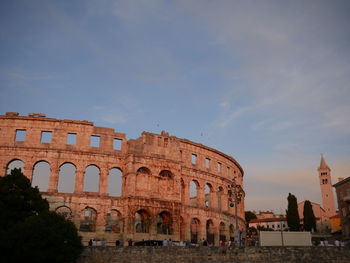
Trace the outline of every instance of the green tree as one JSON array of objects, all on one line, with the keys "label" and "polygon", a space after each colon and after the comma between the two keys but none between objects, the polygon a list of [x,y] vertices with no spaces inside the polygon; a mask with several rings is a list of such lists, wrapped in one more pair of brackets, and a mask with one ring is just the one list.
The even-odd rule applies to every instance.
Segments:
[{"label": "green tree", "polygon": [[308,200],[306,200],[304,204],[303,216],[304,218],[304,230],[307,231],[312,231],[312,230],[316,231],[316,218],[313,211],[311,202]]},{"label": "green tree", "polygon": [[38,188],[31,187],[30,180],[23,175],[20,169],[16,168],[12,170],[8,176],[0,177],[0,212],[1,210],[0,219],[0,231],[3,229],[7,229],[10,225],[21,221],[27,217],[40,214],[40,213],[49,211],[49,205],[46,199],[43,199],[40,194]]},{"label": "green tree", "polygon": [[20,169],[13,169],[10,174],[0,178],[0,220],[1,224],[0,229],[0,262],[22,262],[31,261],[39,263],[53,262],[72,263],[76,261],[82,251],[83,247],[75,225],[72,222],[57,214],[49,211],[48,201],[42,198],[37,188],[31,187],[30,182],[21,172]]},{"label": "green tree", "polygon": [[249,211],[245,211],[245,218],[247,227],[249,226],[249,222],[253,219],[257,219],[257,217],[253,212]]},{"label": "green tree", "polygon": [[290,192],[287,199],[288,201],[288,208],[286,212],[287,216],[287,222],[290,230],[293,231],[299,231],[300,229],[300,219],[298,211],[297,198],[293,195]]}]

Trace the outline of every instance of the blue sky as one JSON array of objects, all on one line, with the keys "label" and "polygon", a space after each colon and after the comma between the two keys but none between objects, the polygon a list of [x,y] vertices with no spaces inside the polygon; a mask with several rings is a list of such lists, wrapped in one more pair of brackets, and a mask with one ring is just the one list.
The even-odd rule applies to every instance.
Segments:
[{"label": "blue sky", "polygon": [[281,211],[286,207],[288,192],[294,193],[299,200],[308,199],[314,202],[321,202],[316,169],[322,152],[333,173],[333,182],[337,182],[337,177],[350,175],[350,1],[344,1],[181,1],[140,0],[116,1],[5,1],[0,2],[0,112],[17,111],[24,115],[31,112],[40,112],[54,118],[92,121],[98,126],[110,127],[127,134],[127,138],[137,138],[143,130],[158,133],[163,129],[176,136],[199,142],[231,155],[239,161],[245,170],[246,209]]}]

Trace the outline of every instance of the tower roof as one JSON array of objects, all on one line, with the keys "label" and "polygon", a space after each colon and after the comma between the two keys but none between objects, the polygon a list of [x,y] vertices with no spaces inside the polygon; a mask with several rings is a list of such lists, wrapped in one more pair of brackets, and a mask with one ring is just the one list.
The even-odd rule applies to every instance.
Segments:
[{"label": "tower roof", "polygon": [[324,159],[323,154],[321,154],[321,158],[320,165],[319,169],[330,169],[326,163],[326,161]]}]

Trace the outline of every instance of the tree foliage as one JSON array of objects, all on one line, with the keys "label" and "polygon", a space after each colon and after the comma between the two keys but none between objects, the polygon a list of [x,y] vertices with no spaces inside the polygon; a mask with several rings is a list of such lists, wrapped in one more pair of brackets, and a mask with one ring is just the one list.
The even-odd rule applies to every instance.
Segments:
[{"label": "tree foliage", "polygon": [[312,231],[312,230],[316,231],[316,218],[313,211],[311,202],[308,200],[306,200],[304,204],[303,216],[304,218],[304,230],[307,231]]},{"label": "tree foliage", "polygon": [[300,229],[300,219],[298,211],[297,198],[293,195],[290,192],[287,199],[288,201],[288,208],[286,212],[287,216],[287,221],[290,231],[299,231]]},{"label": "tree foliage", "polygon": [[38,188],[31,187],[30,180],[23,175],[20,169],[14,168],[9,175],[0,178],[0,209],[1,213],[0,220],[0,230],[9,228],[9,224],[13,224],[21,221],[25,218],[32,216],[37,215],[43,212],[49,211],[49,205],[46,199],[43,199],[40,194]]},{"label": "tree foliage", "polygon": [[30,182],[22,173],[20,169],[13,169],[10,174],[4,177],[0,177],[0,220],[1,224],[0,229],[0,262],[24,262],[31,261],[40,263],[49,262],[58,263],[75,262],[79,256],[83,247],[75,225],[70,221],[59,215],[54,212],[50,212],[47,200],[42,198],[37,188],[31,187]]},{"label": "tree foliage", "polygon": [[249,211],[245,211],[245,218],[247,226],[248,226],[250,221],[253,219],[257,219],[257,217],[253,212]]}]

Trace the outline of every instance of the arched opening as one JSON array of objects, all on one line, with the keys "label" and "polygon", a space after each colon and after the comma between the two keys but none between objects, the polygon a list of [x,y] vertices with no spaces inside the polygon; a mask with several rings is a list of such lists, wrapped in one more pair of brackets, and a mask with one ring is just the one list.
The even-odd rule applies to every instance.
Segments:
[{"label": "arched opening", "polygon": [[140,167],[137,171],[137,175],[146,174],[147,175],[151,175],[151,171],[146,167]]},{"label": "arched opening", "polygon": [[82,211],[82,212],[79,231],[84,232],[95,232],[96,230],[97,212],[93,208],[87,207]]},{"label": "arched opening", "polygon": [[72,212],[70,208],[66,206],[63,206],[59,207],[54,211],[58,214],[62,216],[67,219],[72,219],[73,215],[72,217]]},{"label": "arched opening", "polygon": [[194,217],[191,221],[190,229],[191,239],[191,243],[198,243],[199,235],[200,226],[200,222],[199,219],[195,218]]},{"label": "arched opening", "polygon": [[226,241],[226,228],[224,223],[222,221],[219,226],[219,237],[220,241]]},{"label": "arched opening", "polygon": [[98,192],[99,190],[100,172],[99,168],[97,166],[93,165],[90,165],[86,167],[84,175],[84,186],[83,191],[86,192]]},{"label": "arched opening", "polygon": [[11,173],[11,170],[16,169],[14,168],[21,169],[22,173],[24,173],[24,167],[25,165],[23,161],[18,159],[15,159],[13,160],[8,163],[6,171],[6,175]]},{"label": "arched opening", "polygon": [[197,181],[193,180],[192,180],[189,185],[190,191],[190,205],[193,206],[198,206],[198,200],[197,202],[198,196],[198,189],[199,185]]},{"label": "arched opening", "polygon": [[150,188],[150,184],[151,172],[147,167],[142,167],[138,169],[136,173],[136,188],[138,193],[142,195],[142,193],[145,194],[147,194]]},{"label": "arched opening", "polygon": [[36,163],[33,170],[33,174],[32,181],[31,183],[33,187],[37,186],[38,187],[40,192],[45,192],[48,190],[50,175],[50,166],[48,162],[44,161],[40,161]]},{"label": "arched opening", "polygon": [[140,210],[138,210],[135,214],[135,229],[136,233],[149,233],[150,223],[150,217],[147,211],[146,211],[142,209]]},{"label": "arched opening", "polygon": [[166,170],[162,170],[159,175],[160,177],[167,178],[171,179],[173,176],[171,172],[172,171]]},{"label": "arched opening", "polygon": [[171,235],[173,233],[172,222],[172,217],[170,213],[166,211],[164,211],[157,215],[157,234]]},{"label": "arched opening", "polygon": [[122,226],[121,221],[121,215],[119,211],[115,210],[111,210],[107,215],[105,229],[106,232],[121,233]]},{"label": "arched opening", "polygon": [[219,187],[217,191],[217,198],[218,204],[217,202],[218,208],[218,210],[221,211],[222,207],[221,205],[222,201],[223,188],[221,187]]},{"label": "arched opening", "polygon": [[215,233],[214,229],[214,225],[212,221],[212,220],[208,219],[210,220],[207,220],[206,225],[206,232],[207,240],[208,244],[214,244],[215,240],[215,238],[214,233]]},{"label": "arched opening", "polygon": [[116,168],[112,168],[109,172],[108,181],[108,188],[107,190],[109,195],[112,196],[118,197],[122,195],[122,172],[120,169]]},{"label": "arched opening", "polygon": [[60,166],[59,172],[58,185],[58,192],[63,193],[72,193],[74,192],[76,173],[76,167],[71,163],[64,163],[64,164]]},{"label": "arched opening", "polygon": [[210,208],[211,206],[211,196],[212,190],[210,189],[212,189],[211,185],[207,183],[206,185],[205,183],[204,189],[205,201],[204,199],[205,205],[206,208]]}]

